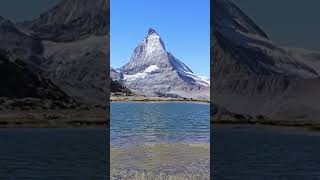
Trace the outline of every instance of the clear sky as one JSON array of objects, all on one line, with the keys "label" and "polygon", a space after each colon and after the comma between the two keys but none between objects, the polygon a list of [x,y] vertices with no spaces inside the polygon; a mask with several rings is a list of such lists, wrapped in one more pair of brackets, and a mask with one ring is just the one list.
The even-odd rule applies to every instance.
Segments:
[{"label": "clear sky", "polygon": [[171,52],[174,56],[183,62],[195,73],[199,75],[210,76],[210,0],[204,0],[197,1],[187,0],[111,0],[110,10],[111,12],[110,31],[110,46],[111,66],[115,68],[120,67],[129,61],[134,49],[143,39],[147,34],[149,27],[154,28],[161,37],[165,44],[167,51]]},{"label": "clear sky", "polygon": [[269,36],[271,40],[280,45],[295,47],[299,47],[316,49],[320,49],[320,38],[319,34],[320,30],[320,25],[319,21],[320,13],[320,0],[309,0],[305,1],[301,0],[231,0],[262,28]]},{"label": "clear sky", "polygon": [[59,2],[62,0],[1,0],[0,3],[0,16],[4,17],[13,21],[19,21],[30,20],[37,17],[42,13],[51,8]]}]

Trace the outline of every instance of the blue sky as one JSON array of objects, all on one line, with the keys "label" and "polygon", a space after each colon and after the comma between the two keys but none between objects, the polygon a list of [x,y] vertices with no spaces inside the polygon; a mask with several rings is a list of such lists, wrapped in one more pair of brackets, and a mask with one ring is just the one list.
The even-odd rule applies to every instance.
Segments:
[{"label": "blue sky", "polygon": [[111,66],[116,68],[121,66],[128,62],[134,49],[142,40],[147,34],[149,27],[154,28],[159,34],[166,45],[166,49],[183,62],[195,73],[199,75],[210,76],[210,4],[209,0],[194,1],[188,0],[111,0],[111,4],[110,9],[111,13],[110,30],[110,55]]}]

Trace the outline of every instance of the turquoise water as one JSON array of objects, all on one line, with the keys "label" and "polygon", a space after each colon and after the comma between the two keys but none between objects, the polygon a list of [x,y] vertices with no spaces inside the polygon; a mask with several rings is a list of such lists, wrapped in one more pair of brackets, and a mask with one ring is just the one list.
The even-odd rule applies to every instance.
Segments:
[{"label": "turquoise water", "polygon": [[1,144],[0,153],[0,179],[3,180],[45,180],[70,179],[85,180],[92,179],[103,180],[108,178],[108,157],[109,151],[106,139],[108,135],[108,130],[98,128],[86,129],[71,129],[67,128],[63,129],[39,129],[0,129],[0,140]]},{"label": "turquoise water", "polygon": [[185,143],[189,144],[198,143],[209,143],[210,132],[209,113],[209,104],[201,103],[162,102],[158,103],[123,102],[119,103],[111,103],[111,125],[110,123],[111,146],[116,147],[120,147],[141,144],[173,143]]},{"label": "turquoise water", "polygon": [[174,179],[185,180],[190,179],[209,180],[209,162],[210,156],[209,145],[210,133],[209,110],[209,104],[201,103],[162,102],[158,103],[149,102],[137,103],[111,103],[111,122],[110,126],[111,146],[111,179],[132,179],[147,180],[152,179],[156,180],[165,179]]},{"label": "turquoise water", "polygon": [[320,136],[319,132],[313,132],[296,129],[292,130],[280,129],[259,128],[254,126],[249,127],[214,127],[211,134],[212,138],[213,154],[212,158],[213,178],[216,179],[251,180],[313,180],[320,179],[320,158],[319,154],[320,148]]}]

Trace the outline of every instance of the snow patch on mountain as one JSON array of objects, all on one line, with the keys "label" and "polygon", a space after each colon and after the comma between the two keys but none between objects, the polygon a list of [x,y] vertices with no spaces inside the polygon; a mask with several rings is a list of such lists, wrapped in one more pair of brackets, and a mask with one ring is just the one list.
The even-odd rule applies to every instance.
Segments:
[{"label": "snow patch on mountain", "polygon": [[197,76],[200,78],[208,84],[210,85],[210,77],[204,76]]},{"label": "snow patch on mountain", "polygon": [[158,66],[154,65],[149,66],[148,68],[146,68],[144,72],[146,73],[150,73],[157,70],[158,68],[159,70]]},{"label": "snow patch on mountain", "polygon": [[147,55],[150,55],[154,53],[154,52],[161,51],[165,51],[165,48],[158,34],[154,33],[151,34],[147,36],[149,37],[146,38],[147,44],[145,48],[147,49],[145,50]]},{"label": "snow patch on mountain", "polygon": [[206,80],[205,80],[202,78],[194,74],[193,72],[189,71],[178,70],[177,72],[181,75],[185,77],[191,78],[192,79],[194,84],[199,85],[206,86],[210,86],[210,82],[209,82]]},{"label": "snow patch on mountain", "polygon": [[123,75],[125,81],[133,81],[137,79],[142,79],[146,77],[148,75],[144,72],[140,73],[137,73],[132,75],[128,75],[124,74]]},{"label": "snow patch on mountain", "polygon": [[150,66],[143,71],[144,72],[134,74],[132,75],[123,74],[124,80],[127,81],[133,81],[140,78],[141,79],[145,78],[147,75],[159,69],[158,66],[154,65],[152,65]]}]

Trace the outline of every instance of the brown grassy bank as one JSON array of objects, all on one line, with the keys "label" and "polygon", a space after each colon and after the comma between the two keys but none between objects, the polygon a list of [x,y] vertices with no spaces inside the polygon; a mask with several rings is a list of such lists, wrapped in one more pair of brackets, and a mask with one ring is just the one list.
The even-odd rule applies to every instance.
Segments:
[{"label": "brown grassy bank", "polygon": [[209,103],[209,100],[204,99],[200,99],[184,98],[179,98],[161,97],[155,97],[137,96],[111,96],[110,99],[111,101],[116,102],[129,102],[133,101],[144,102],[167,102],[165,101],[172,102],[192,102],[202,102]]},{"label": "brown grassy bank", "polygon": [[296,128],[302,129],[315,131],[319,131],[320,133],[320,123],[319,121],[301,120],[281,120],[261,119],[226,119],[218,120],[214,118],[211,118],[211,125],[216,126],[244,126],[251,127],[260,126],[274,128],[278,127],[281,128],[285,128],[298,129]]},{"label": "brown grassy bank", "polygon": [[79,127],[108,127],[108,113],[106,110],[98,108],[92,108],[90,109],[79,109],[57,110],[29,110],[25,111],[17,110],[9,110],[0,112],[0,128],[56,128]]}]

